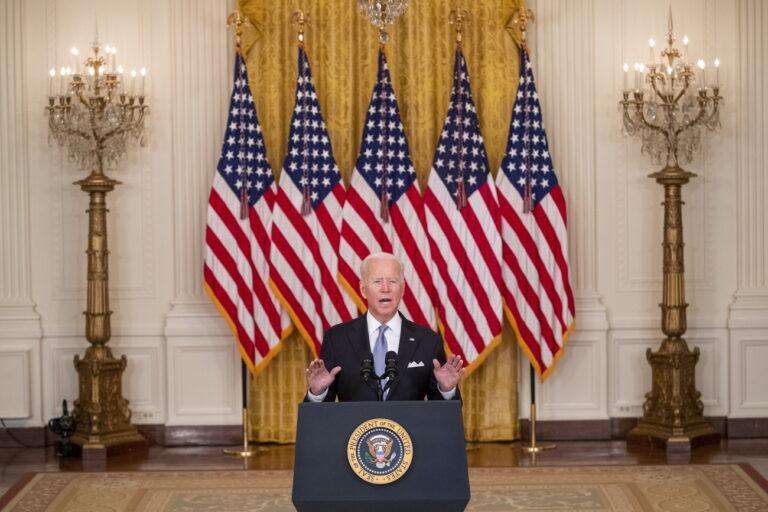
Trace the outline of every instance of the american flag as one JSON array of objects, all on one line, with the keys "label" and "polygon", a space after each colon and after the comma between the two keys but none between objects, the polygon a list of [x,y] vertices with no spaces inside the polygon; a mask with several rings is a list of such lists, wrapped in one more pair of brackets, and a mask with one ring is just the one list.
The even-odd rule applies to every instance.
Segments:
[{"label": "american flag", "polygon": [[353,319],[357,312],[355,304],[341,288],[337,280],[338,256],[342,210],[345,193],[339,169],[334,158],[325,122],[322,117],[308,59],[304,48],[300,47],[299,52],[296,96],[286,158],[280,178],[272,225],[271,274],[273,288],[281,303],[288,311],[295,325],[314,352],[318,355],[324,331],[334,324]]},{"label": "american flag", "polygon": [[414,322],[435,328],[435,322],[428,242],[425,226],[423,203],[391,81],[384,51],[379,49],[378,78],[373,91],[367,114],[360,151],[343,211],[343,220],[340,249],[339,274],[341,282],[362,310],[366,308],[359,294],[359,265],[368,254],[381,251],[393,253],[404,262],[406,286],[401,306],[402,312]]},{"label": "american flag", "polygon": [[573,296],[569,280],[567,222],[565,199],[555,175],[542,122],[542,115],[527,48],[520,49],[520,77],[517,96],[509,130],[507,149],[497,176],[502,222],[503,250],[503,290],[506,314],[515,329],[519,343],[543,381],[548,377],[562,353],[564,344],[573,327],[575,314]]},{"label": "american flag", "polygon": [[472,96],[466,63],[460,48],[456,49],[453,88],[447,115],[435,154],[427,187],[424,196],[432,259],[434,263],[433,281],[435,285],[439,320],[445,341],[453,354],[460,355],[470,368],[476,367],[501,339],[502,315],[501,276],[501,242],[499,210],[495,185],[491,174]]},{"label": "american flag", "polygon": [[238,51],[235,62],[234,82],[224,143],[210,193],[207,220],[204,272],[204,285],[209,296],[233,331],[244,361],[253,374],[259,372],[274,354],[281,340],[290,330],[290,320],[268,287],[271,218],[276,192],[273,175],[268,163],[263,139],[248,81],[245,62]]}]

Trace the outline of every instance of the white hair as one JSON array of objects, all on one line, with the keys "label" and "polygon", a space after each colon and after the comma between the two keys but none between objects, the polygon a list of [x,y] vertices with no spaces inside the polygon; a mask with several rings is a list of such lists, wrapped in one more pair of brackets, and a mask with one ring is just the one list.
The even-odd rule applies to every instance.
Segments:
[{"label": "white hair", "polygon": [[376,253],[372,253],[365,257],[362,261],[360,265],[360,275],[361,281],[366,276],[366,272],[368,264],[370,261],[378,259],[391,260],[395,261],[398,263],[400,271],[400,276],[404,279],[404,265],[402,261],[397,257],[391,253],[383,252],[378,252]]}]

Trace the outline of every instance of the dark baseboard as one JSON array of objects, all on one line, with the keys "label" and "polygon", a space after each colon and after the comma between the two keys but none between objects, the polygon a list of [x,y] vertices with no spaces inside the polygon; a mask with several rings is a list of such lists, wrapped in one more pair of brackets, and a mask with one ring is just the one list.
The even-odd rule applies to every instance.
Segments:
[{"label": "dark baseboard", "polygon": [[[551,441],[619,440],[626,439],[627,435],[637,424],[637,418],[612,418],[604,420],[583,420],[537,421],[536,432],[537,439]],[[730,437],[768,437],[768,418],[748,420],[754,424],[763,423],[762,432],[758,427],[750,430],[756,435],[732,435],[730,429],[730,421],[725,417],[706,417],[713,427],[723,438]],[[530,439],[530,421],[526,419],[520,419],[520,426],[521,438]],[[744,429],[749,430],[749,426]]]},{"label": "dark baseboard", "polygon": [[0,429],[0,448],[8,448],[23,447],[38,448],[53,444],[55,437],[48,428],[40,426],[41,427],[30,427],[16,428]]},{"label": "dark baseboard", "polygon": [[[611,438],[611,420],[577,420],[543,421],[540,420],[536,422],[536,436],[537,440],[557,441],[590,440],[605,440]],[[526,419],[520,419],[520,433],[522,439],[530,439],[530,420]]]},{"label": "dark baseboard", "polygon": [[[135,425],[138,431],[149,441],[150,445],[173,446],[196,446],[241,445],[243,441],[242,436],[242,429],[241,425],[185,426]],[[19,447],[38,448],[52,445],[60,439],[46,427],[19,427],[0,431],[0,448],[15,448]]]},{"label": "dark baseboard", "polygon": [[224,445],[242,445],[243,441],[243,430],[241,425],[222,425],[220,426],[168,426],[164,427],[164,446]]},{"label": "dark baseboard", "polygon": [[728,438],[763,438],[768,437],[768,418],[728,418],[727,422]]},{"label": "dark baseboard", "polygon": [[[173,446],[213,446],[238,445],[242,444],[242,427],[238,425],[169,426],[155,424],[151,425],[136,425],[139,432],[149,441],[150,445]],[[585,420],[537,421],[537,439],[551,441],[622,440],[637,423],[637,418],[613,418],[605,420]],[[717,432],[725,439],[750,438],[768,438],[768,418],[742,418],[708,417],[707,419]],[[24,446],[37,448],[54,444],[59,439],[45,427],[24,427],[0,430],[0,448],[8,448]],[[530,422],[526,419],[520,419],[521,439],[530,439]]]}]

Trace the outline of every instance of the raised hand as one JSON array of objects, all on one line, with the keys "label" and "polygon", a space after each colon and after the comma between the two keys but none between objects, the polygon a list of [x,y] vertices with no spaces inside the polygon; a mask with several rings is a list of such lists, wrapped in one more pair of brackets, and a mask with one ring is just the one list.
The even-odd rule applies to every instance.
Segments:
[{"label": "raised hand", "polygon": [[442,367],[437,359],[433,359],[434,370],[433,371],[439,387],[440,391],[445,392],[452,390],[459,382],[463,374],[463,363],[461,357],[453,354]]},{"label": "raised hand", "polygon": [[336,366],[329,372],[321,359],[315,359],[310,364],[306,370],[306,376],[308,385],[312,394],[319,395],[323,394],[333,382],[336,376],[341,370],[341,366]]}]

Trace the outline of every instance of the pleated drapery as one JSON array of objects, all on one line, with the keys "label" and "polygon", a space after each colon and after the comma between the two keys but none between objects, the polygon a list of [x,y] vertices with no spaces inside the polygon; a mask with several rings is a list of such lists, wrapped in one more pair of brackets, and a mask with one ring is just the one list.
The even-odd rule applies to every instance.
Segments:
[{"label": "pleated drapery", "polygon": [[[366,111],[376,76],[378,32],[359,11],[355,0],[240,0],[239,5],[254,27],[245,27],[243,45],[247,52],[249,78],[265,140],[268,158],[277,178],[285,156],[296,87],[298,40],[292,18],[295,11],[302,8],[311,21],[305,30],[305,45],[311,65],[322,113],[327,124],[334,154],[345,181],[349,182],[358,153]],[[517,30],[510,21],[521,0],[411,0],[408,10],[388,30],[387,58],[414,164],[422,191],[426,183],[448,106],[452,80],[456,36],[454,26],[449,24],[449,13],[456,7],[467,11],[470,19],[464,26],[463,49],[468,64],[474,98],[491,168],[495,176],[504,152],[518,81]],[[466,438],[471,441],[511,440],[518,437],[517,368],[517,346],[512,329],[505,325],[503,340],[482,365],[461,383]],[[283,341],[281,351],[251,383],[249,413],[253,441],[288,443],[295,441],[297,406],[307,389],[303,371],[313,356],[303,339],[296,332]]]}]

